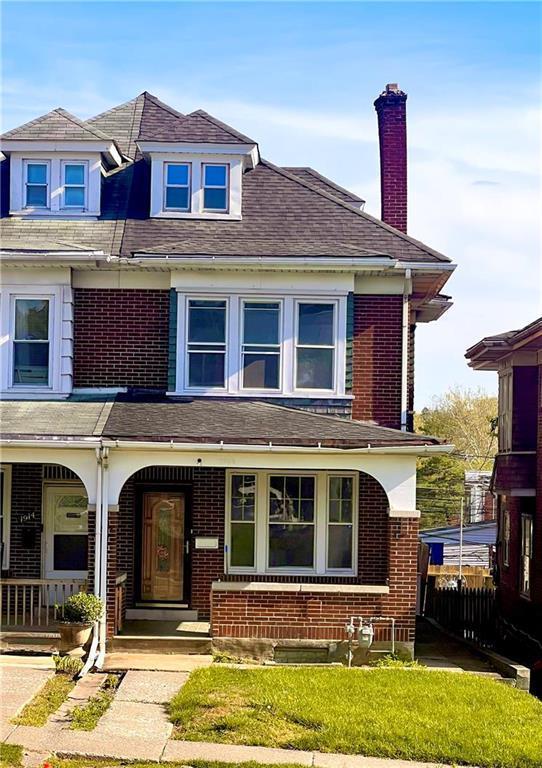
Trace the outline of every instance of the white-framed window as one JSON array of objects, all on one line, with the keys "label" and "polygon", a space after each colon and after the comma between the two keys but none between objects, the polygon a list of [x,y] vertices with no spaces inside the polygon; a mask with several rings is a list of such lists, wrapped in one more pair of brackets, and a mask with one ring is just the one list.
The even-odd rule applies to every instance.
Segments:
[{"label": "white-framed window", "polygon": [[531,514],[521,514],[521,534],[520,569],[520,591],[523,596],[530,597],[531,585],[531,570],[533,551],[533,518]]},{"label": "white-framed window", "polygon": [[51,299],[47,297],[15,297],[13,298],[12,341],[12,385],[19,387],[48,387],[50,383],[50,344],[52,315],[51,310]]},{"label": "white-framed window", "polygon": [[325,574],[354,575],[357,569],[358,481],[357,473],[339,472],[257,471],[229,470],[228,477],[226,507],[227,532],[226,555],[226,568],[229,573]]},{"label": "white-framed window", "polygon": [[186,384],[188,388],[205,389],[221,389],[225,388],[227,337],[227,308],[228,304],[226,299],[209,299],[189,298],[187,305],[187,315],[186,324],[187,328],[186,367],[187,377]]},{"label": "white-framed window", "polygon": [[272,301],[243,299],[242,303],[241,384],[242,388],[248,390],[279,390],[281,378],[281,320],[282,302],[278,300]]},{"label": "white-framed window", "polygon": [[11,477],[12,469],[11,465],[3,465],[0,465],[0,531],[1,555],[1,566],[2,570],[9,570],[9,565],[10,530],[11,510]]},{"label": "white-framed window", "polygon": [[218,212],[227,213],[229,206],[229,165],[225,163],[202,163],[203,210],[207,212]]},{"label": "white-framed window", "polygon": [[88,163],[85,161],[77,161],[61,161],[61,168],[62,200],[61,205],[62,209],[69,209],[86,210],[88,203]]},{"label": "white-framed window", "polygon": [[179,163],[167,162],[164,167],[164,210],[187,212],[191,209],[191,163]]},{"label": "white-framed window", "polygon": [[324,300],[307,296],[236,293],[184,293],[178,292],[177,364],[175,394],[202,394],[220,391],[224,395],[249,396],[260,395],[298,397],[346,397],[346,295]]},{"label": "white-framed window", "polygon": [[51,173],[50,160],[25,160],[23,164],[24,184],[24,208],[33,208],[46,209],[50,208],[50,177]]},{"label": "white-framed window", "polygon": [[513,368],[500,372],[499,379],[498,402],[498,446],[500,451],[508,451],[512,449],[512,431],[513,409]]},{"label": "white-framed window", "polygon": [[505,567],[509,567],[510,551],[510,513],[508,508],[506,496],[502,496],[501,499],[501,520],[502,554],[502,562]]},{"label": "white-framed window", "polygon": [[295,365],[296,389],[323,390],[334,390],[334,373],[336,340],[335,317],[336,307],[334,302],[314,301],[304,301],[298,300],[296,304],[296,354]]}]

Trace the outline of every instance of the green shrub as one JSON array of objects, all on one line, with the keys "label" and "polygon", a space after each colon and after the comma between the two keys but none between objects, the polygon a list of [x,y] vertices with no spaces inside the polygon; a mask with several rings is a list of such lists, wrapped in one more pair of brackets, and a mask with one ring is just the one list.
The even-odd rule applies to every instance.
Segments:
[{"label": "green shrub", "polygon": [[64,604],[63,620],[72,623],[93,623],[99,619],[103,615],[104,606],[103,601],[96,595],[81,592],[68,598]]},{"label": "green shrub", "polygon": [[423,665],[416,660],[408,659],[403,659],[395,654],[387,654],[375,662],[374,666],[381,668],[423,668]]},{"label": "green shrub", "polygon": [[53,659],[57,673],[64,673],[75,677],[80,672],[83,667],[83,663],[81,659],[67,655],[66,656],[54,655]]}]

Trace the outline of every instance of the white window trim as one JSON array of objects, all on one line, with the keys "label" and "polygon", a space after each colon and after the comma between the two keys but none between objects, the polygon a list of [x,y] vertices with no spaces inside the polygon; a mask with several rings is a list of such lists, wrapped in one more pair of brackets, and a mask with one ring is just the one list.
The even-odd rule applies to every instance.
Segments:
[{"label": "white window trim", "polygon": [[[179,152],[151,152],[151,190],[150,217],[168,218],[231,220],[242,220],[241,203],[243,166],[243,158],[239,156],[226,154],[211,154],[177,151]],[[171,163],[184,164],[191,164],[190,210],[185,211],[164,208],[165,196],[166,166]],[[205,165],[226,165],[228,176],[228,207],[225,211],[204,210],[203,183],[203,170]]]},{"label": "white window trim", "polygon": [[[22,286],[2,286],[2,299],[0,311],[0,321],[1,335],[7,343],[3,344],[0,351],[0,388],[2,392],[31,396],[38,394],[45,394],[60,393],[62,384],[61,379],[62,300],[61,287],[44,286],[42,291],[37,288],[28,291],[22,290]],[[13,367],[14,360],[15,303],[16,299],[36,299],[49,301],[49,378],[48,385],[39,385],[19,384],[15,383]]]},{"label": "white window trim", "polygon": [[[75,160],[61,160],[60,164],[61,174],[61,209],[70,211],[85,212],[88,206],[89,187],[88,180],[89,175],[88,166],[88,161],[84,160]],[[65,179],[65,169],[67,165],[82,165],[84,170],[84,185],[66,184]],[[75,206],[67,205],[65,201],[65,192],[66,186],[71,187],[79,187],[83,186],[84,190],[84,201],[83,206]]]},{"label": "white window trim", "polygon": [[[282,470],[262,470],[238,469],[226,471],[226,499],[225,518],[226,522],[225,573],[232,574],[333,576],[356,577],[358,569],[359,483],[358,472]],[[269,505],[268,500],[269,478],[275,475],[289,475],[315,478],[314,559],[314,568],[296,567],[270,567],[268,562],[269,554]],[[352,569],[332,569],[327,567],[329,511],[328,497],[329,491],[329,479],[334,476],[353,477]],[[255,533],[255,567],[230,566],[231,524],[231,497],[232,477],[239,474],[256,476]]]},{"label": "white window trim", "polygon": [[[333,385],[331,389],[308,389],[312,392],[319,392],[323,394],[337,390],[337,358],[338,334],[337,330],[339,307],[336,301],[325,299],[308,299],[303,298],[295,300],[294,317],[294,324],[295,330],[294,337],[295,341],[294,348],[294,368],[293,372],[294,378],[293,387],[302,392],[307,391],[307,388],[297,387],[297,357],[298,349],[305,349],[309,348],[322,349],[332,349],[333,353],[333,362],[332,381]],[[299,308],[301,304],[310,304],[331,304],[334,306],[333,315],[333,327],[332,336],[334,340],[334,345],[304,345],[299,343]]]},{"label": "white window trim", "polygon": [[[171,212],[191,212],[192,190],[192,163],[179,160],[177,162],[169,161],[164,163],[164,168],[163,177],[164,181],[163,186],[163,199],[162,203],[164,211]],[[166,202],[167,188],[177,188],[188,189],[188,195],[187,208],[167,207]],[[184,166],[188,168],[188,181],[187,185],[173,184],[167,184],[167,170],[170,165]]]},{"label": "white window trim", "polygon": [[[246,397],[259,396],[297,398],[346,398],[346,328],[347,294],[324,299],[321,295],[302,294],[270,293],[245,291],[241,292],[197,292],[183,293],[178,289],[178,316],[176,362],[176,390],[170,394],[190,395],[219,394],[227,396]],[[188,303],[189,299],[206,300],[227,300],[226,382],[224,388],[188,388],[187,349],[187,319]],[[280,389],[243,389],[242,384],[242,308],[244,301],[281,301],[281,328],[282,334],[280,384]],[[312,303],[335,304],[335,343],[333,388],[327,391],[296,388],[295,350],[297,303]]]},{"label": "white window trim", "polygon": [[[203,197],[202,210],[206,213],[222,213],[227,214],[229,211],[230,187],[230,164],[222,162],[204,162],[201,166],[202,192]],[[222,209],[206,208],[204,202],[204,194],[206,189],[224,189],[225,191],[226,206]],[[226,175],[226,181],[225,185],[211,185],[205,183],[205,169],[211,166],[225,167]]]},{"label": "white window trim", "polygon": [[[531,597],[533,570],[533,550],[534,519],[532,514],[528,513],[522,513],[520,519],[520,580],[519,589],[521,597],[529,600]],[[530,529],[529,536],[530,551],[527,553],[524,552],[524,526],[526,522]],[[525,561],[528,561],[528,588],[524,590]]]},{"label": "white window trim", "polygon": [[510,451],[512,448],[512,431],[513,409],[513,368],[509,368],[502,371],[499,376],[498,403],[498,446],[500,451]]},{"label": "white window trim", "polygon": [[[39,158],[31,158],[23,160],[23,180],[22,184],[24,201],[23,206],[26,211],[46,211],[50,209],[51,205],[51,160]],[[27,201],[27,183],[28,165],[46,165],[46,206],[39,206],[29,205]],[[32,184],[32,186],[44,186],[42,185]]]},{"label": "white window trim", "polygon": [[[229,297],[213,295],[208,296],[200,295],[196,296],[192,295],[187,295],[183,315],[183,324],[185,340],[183,347],[183,357],[184,365],[183,386],[185,392],[194,393],[222,393],[227,391],[228,373],[228,356],[229,340],[230,336],[229,331]],[[225,383],[223,387],[210,387],[202,388],[189,386],[189,342],[188,338],[189,320],[189,309],[191,300],[202,301],[225,301],[225,330],[224,353],[224,381]],[[194,344],[198,342],[191,342]],[[222,351],[222,349],[216,351]]]},{"label": "white window trim", "polygon": [[[68,151],[48,152],[36,152],[29,148],[26,152],[15,151],[11,153],[10,166],[10,215],[32,218],[95,218],[100,215],[102,161],[100,152],[72,152]],[[34,162],[48,164],[48,208],[34,207],[26,207],[26,165]],[[64,207],[64,192],[63,169],[64,164],[86,164],[85,188],[85,208],[73,207]]]},{"label": "white window trim", "polygon": [[3,521],[2,532],[3,554],[1,566],[2,570],[8,570],[10,561],[10,537],[11,515],[11,497],[12,475],[12,466],[7,464],[1,464],[0,471],[3,476],[3,490],[2,507]]}]

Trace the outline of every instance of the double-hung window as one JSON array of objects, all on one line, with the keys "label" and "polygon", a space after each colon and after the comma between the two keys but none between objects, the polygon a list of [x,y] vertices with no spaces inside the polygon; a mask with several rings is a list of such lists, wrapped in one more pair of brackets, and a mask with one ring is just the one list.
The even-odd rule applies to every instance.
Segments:
[{"label": "double-hung window", "polygon": [[520,569],[520,591],[523,596],[530,596],[531,586],[531,568],[533,549],[533,517],[529,514],[522,514],[521,519],[521,546]]},{"label": "double-hung window", "polygon": [[227,567],[231,572],[290,573],[302,572],[316,574],[337,573],[351,576],[356,570],[357,483],[355,473],[297,472],[278,472],[260,470],[252,472],[229,472],[228,508]]},{"label": "double-hung window", "polygon": [[24,166],[25,196],[25,207],[30,208],[48,208],[50,204],[49,201],[50,196],[49,192],[50,182],[50,163],[46,161],[25,161]]},{"label": "double-hung window", "polygon": [[86,162],[70,162],[66,161],[61,163],[62,185],[62,208],[86,209],[87,205],[87,190],[88,166]]},{"label": "double-hung window", "polygon": [[334,390],[335,348],[335,304],[329,303],[297,302],[296,375],[296,385],[297,389],[322,390]]},{"label": "double-hung window", "polygon": [[190,211],[191,205],[191,165],[188,163],[165,163],[165,190],[164,209],[167,210],[186,212]]},{"label": "double-hung window", "polygon": [[13,347],[13,386],[48,386],[50,377],[49,373],[50,363],[50,300],[43,298],[16,298],[14,302]]},{"label": "double-hung window", "polygon": [[281,361],[281,306],[279,301],[254,301],[244,300],[243,305],[242,359],[242,388],[247,389],[267,389],[276,390],[280,388]]},{"label": "double-hung window", "polygon": [[223,299],[214,300],[196,299],[189,299],[188,304],[187,334],[188,382],[188,388],[225,388],[226,358],[227,301]]},{"label": "double-hung window", "polygon": [[229,168],[227,164],[202,163],[203,185],[203,207],[204,211],[213,212],[228,212]]},{"label": "double-hung window", "polygon": [[507,504],[506,496],[501,497],[501,530],[502,552],[502,562],[505,567],[509,567],[510,545],[510,513]]}]

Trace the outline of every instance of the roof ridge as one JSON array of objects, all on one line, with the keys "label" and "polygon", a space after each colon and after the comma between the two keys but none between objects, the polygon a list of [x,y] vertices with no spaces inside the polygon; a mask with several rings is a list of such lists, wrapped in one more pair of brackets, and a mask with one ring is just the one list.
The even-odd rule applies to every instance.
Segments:
[{"label": "roof ridge", "polygon": [[187,115],[181,113],[177,110],[161,100],[153,94],[147,91],[145,91],[140,94],[144,98],[148,98],[154,105],[159,107],[170,113],[172,116],[183,119],[186,119]]},{"label": "roof ridge", "polygon": [[446,263],[451,263],[451,259],[438,251],[435,250],[418,240],[360,209],[332,195],[324,190],[317,188],[300,178],[280,167],[261,157],[260,164],[265,166],[289,179],[294,181],[312,191],[315,192],[354,214],[382,228],[414,245],[420,249],[432,255],[441,262]]}]

